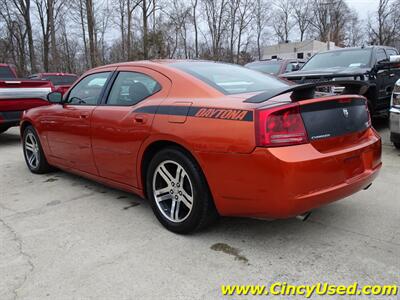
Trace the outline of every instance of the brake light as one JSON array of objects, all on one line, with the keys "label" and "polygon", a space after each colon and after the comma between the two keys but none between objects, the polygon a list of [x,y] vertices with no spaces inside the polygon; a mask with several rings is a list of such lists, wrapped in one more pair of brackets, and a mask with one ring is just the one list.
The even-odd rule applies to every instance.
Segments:
[{"label": "brake light", "polygon": [[257,146],[264,147],[271,147],[295,145],[307,143],[308,141],[307,133],[297,104],[292,104],[290,105],[273,109],[257,110],[256,113],[256,140]]}]

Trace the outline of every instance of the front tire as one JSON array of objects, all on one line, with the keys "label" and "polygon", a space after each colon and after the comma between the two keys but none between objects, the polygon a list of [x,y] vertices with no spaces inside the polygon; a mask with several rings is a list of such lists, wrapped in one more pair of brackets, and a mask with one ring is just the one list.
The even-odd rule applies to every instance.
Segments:
[{"label": "front tire", "polygon": [[147,192],[153,211],[157,218],[164,227],[173,232],[184,234],[199,230],[212,223],[217,217],[217,213],[206,181],[200,168],[194,160],[187,154],[179,148],[171,147],[162,150],[155,155],[151,161],[147,173],[146,184]]},{"label": "front tire", "polygon": [[26,163],[29,169],[32,173],[39,174],[49,173],[52,169],[48,163],[45,156],[38,136],[35,130],[31,125],[25,128],[23,135],[23,150]]}]

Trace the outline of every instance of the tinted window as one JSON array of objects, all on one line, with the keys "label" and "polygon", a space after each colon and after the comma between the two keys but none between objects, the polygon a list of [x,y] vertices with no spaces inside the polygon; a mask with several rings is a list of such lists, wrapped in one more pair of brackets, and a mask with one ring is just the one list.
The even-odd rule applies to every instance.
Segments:
[{"label": "tinted window", "polygon": [[378,49],[377,52],[377,62],[379,62],[387,60],[387,57],[385,51],[382,49]]},{"label": "tinted window", "polygon": [[57,86],[58,85],[72,85],[78,78],[77,76],[67,75],[60,76],[58,75],[51,75],[49,76],[45,76],[43,79],[51,81],[53,85]]},{"label": "tinted window", "polygon": [[14,74],[9,67],[5,66],[0,66],[0,78],[6,79],[10,79],[15,78],[15,75]]},{"label": "tinted window", "polygon": [[322,69],[326,68],[343,67],[366,67],[370,66],[371,56],[372,52],[371,49],[359,49],[355,50],[333,51],[330,52],[320,53],[311,58],[302,68],[302,71],[307,70]]},{"label": "tinted window", "polygon": [[288,86],[288,84],[274,77],[236,65],[208,62],[187,62],[183,63],[175,63],[170,65],[184,71],[199,79],[225,94],[235,94],[260,91]]},{"label": "tinted window", "polygon": [[281,63],[275,62],[277,63],[268,63],[262,64],[264,63],[256,64],[250,64],[246,65],[247,68],[265,73],[270,74],[278,75],[281,68]]},{"label": "tinted window", "polygon": [[393,49],[386,49],[386,52],[388,56],[391,56],[398,55],[397,51]]},{"label": "tinted window", "polygon": [[161,89],[160,84],[149,76],[140,73],[130,72],[120,72],[117,77],[114,83],[107,101],[107,105],[126,106],[134,105],[139,102],[157,92]]},{"label": "tinted window", "polygon": [[111,73],[109,72],[105,72],[103,73],[99,73],[90,75],[82,79],[70,92],[68,96],[66,103],[77,105],[96,105],[100,95]]}]

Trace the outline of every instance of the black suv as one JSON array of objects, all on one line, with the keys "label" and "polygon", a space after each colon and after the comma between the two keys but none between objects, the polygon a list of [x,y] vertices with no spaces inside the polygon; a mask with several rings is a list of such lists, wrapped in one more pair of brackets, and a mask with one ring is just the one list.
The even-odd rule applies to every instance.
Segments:
[{"label": "black suv", "polygon": [[[400,77],[400,68],[394,65],[389,63],[389,56],[398,55],[397,49],[391,47],[377,46],[366,46],[368,47],[351,48],[347,48],[318,53],[311,58],[299,71],[282,74],[281,77],[297,83],[308,83],[335,80],[359,80],[367,82],[369,86],[368,90],[365,95],[367,97],[370,111],[372,115],[376,116],[381,115],[388,116],[392,91],[395,83]],[[340,89],[336,88],[332,92],[340,92]]]}]

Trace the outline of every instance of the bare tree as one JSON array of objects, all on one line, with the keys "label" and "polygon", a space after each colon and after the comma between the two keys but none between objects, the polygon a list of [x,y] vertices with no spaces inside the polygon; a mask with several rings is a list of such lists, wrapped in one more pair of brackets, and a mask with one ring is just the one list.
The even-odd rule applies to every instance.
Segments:
[{"label": "bare tree", "polygon": [[302,1],[296,0],[292,0],[291,4],[293,9],[293,17],[295,20],[298,29],[300,34],[300,41],[303,41],[306,32],[309,27],[310,23],[311,16],[310,12],[311,4],[311,0],[306,0]]},{"label": "bare tree", "polygon": [[194,30],[194,34],[195,58],[197,58],[199,57],[198,38],[198,29],[197,16],[197,12],[198,0],[192,0],[192,19]]},{"label": "bare tree", "polygon": [[230,32],[229,41],[230,61],[234,63],[234,48],[237,38],[238,38],[236,25],[238,20],[238,16],[237,16],[239,8],[241,4],[241,0],[229,0],[229,6],[228,4],[229,10],[229,14],[228,16],[229,20]]},{"label": "bare tree", "polygon": [[310,23],[315,33],[314,35],[320,40],[325,42],[329,40],[333,42],[337,45],[344,46],[345,32],[345,26],[347,22],[351,16],[351,11],[347,5],[343,0],[330,1],[320,0],[313,0],[312,8],[313,18],[310,18]]},{"label": "bare tree", "polygon": [[242,0],[242,2],[240,6],[239,5],[238,20],[238,28],[237,49],[237,56],[236,63],[239,63],[242,44],[242,40],[244,31],[248,28],[253,19],[253,12],[252,8],[254,7],[254,3],[253,0]]},{"label": "bare tree", "polygon": [[208,32],[211,39],[211,51],[212,59],[216,60],[220,60],[221,48],[221,44],[223,37],[227,30],[227,24],[226,9],[228,4],[227,0],[203,0],[203,5],[206,17],[206,21],[208,28]]},{"label": "bare tree", "polygon": [[293,18],[293,8],[291,0],[278,0],[274,2],[275,9],[274,14],[275,16],[273,20],[273,27],[276,34],[278,38],[279,42],[285,42],[289,41],[289,35],[294,25]]},{"label": "bare tree", "polygon": [[36,72],[37,70],[35,51],[33,37],[33,33],[31,19],[31,1],[29,0],[11,0],[17,12],[22,16],[24,23],[27,36],[29,56],[31,69],[32,72]]},{"label": "bare tree", "polygon": [[95,39],[95,18],[94,13],[93,0],[85,0],[86,11],[87,31],[88,29],[89,43],[90,63],[91,67],[93,67],[97,66],[97,47]]},{"label": "bare tree", "polygon": [[258,59],[261,60],[262,58],[261,47],[262,49],[262,38],[268,23],[269,15],[269,9],[265,2],[262,0],[256,0],[255,5],[254,13],[255,15],[255,29],[256,33],[257,53]]},{"label": "bare tree", "polygon": [[5,1],[0,3],[0,15],[5,25],[7,31],[7,35],[5,43],[7,43],[7,46],[10,50],[13,63],[16,65],[18,74],[21,75],[25,74],[27,67],[27,60],[25,52],[25,48],[27,33],[25,23],[21,15],[15,13],[13,3],[11,2]]},{"label": "bare tree", "polygon": [[128,61],[133,59],[132,46],[133,30],[132,32],[133,14],[135,10],[140,4],[142,0],[126,0],[127,12],[127,51]]},{"label": "bare tree", "polygon": [[352,12],[350,16],[349,14],[348,20],[346,24],[345,31],[346,36],[345,39],[345,44],[347,47],[351,47],[360,46],[361,43],[362,45],[363,36],[364,38],[363,31],[359,29],[362,28],[360,21],[356,13]]},{"label": "bare tree", "polygon": [[392,3],[390,0],[379,0],[378,8],[373,20],[370,18],[368,22],[368,31],[370,42],[374,44],[387,45],[393,45],[395,40],[399,33],[400,25],[399,13],[400,7],[400,2],[398,1]]}]

